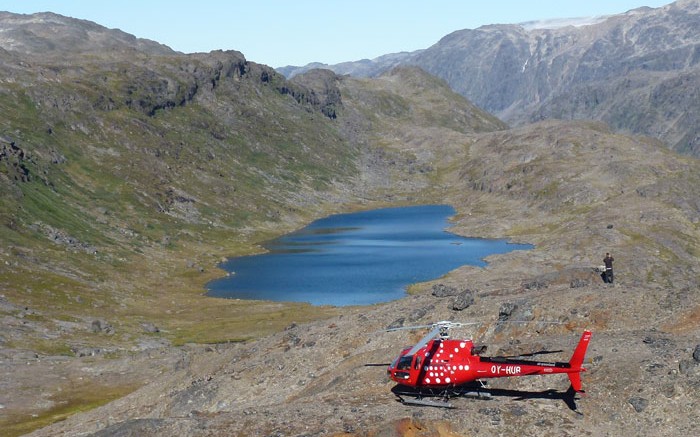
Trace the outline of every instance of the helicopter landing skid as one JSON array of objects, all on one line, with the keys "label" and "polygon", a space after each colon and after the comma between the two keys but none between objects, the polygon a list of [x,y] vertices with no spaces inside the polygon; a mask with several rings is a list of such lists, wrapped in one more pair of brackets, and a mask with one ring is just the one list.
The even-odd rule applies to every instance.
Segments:
[{"label": "helicopter landing skid", "polygon": [[426,406],[445,408],[455,408],[455,406],[449,402],[450,399],[460,397],[485,400],[492,399],[492,394],[482,387],[452,387],[440,390],[429,389],[427,390],[417,390],[412,388],[397,386],[392,390],[400,402],[405,405]]},{"label": "helicopter landing skid", "polygon": [[406,399],[398,395],[397,396],[400,402],[405,405],[418,406],[423,406],[436,407],[441,408],[454,409],[455,407],[454,405],[445,400],[439,400],[421,399],[417,398],[413,399],[410,398]]}]

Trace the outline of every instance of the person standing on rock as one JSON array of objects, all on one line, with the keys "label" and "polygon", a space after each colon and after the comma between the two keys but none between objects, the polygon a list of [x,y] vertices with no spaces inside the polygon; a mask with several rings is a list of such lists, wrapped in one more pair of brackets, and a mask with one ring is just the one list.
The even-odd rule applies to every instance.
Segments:
[{"label": "person standing on rock", "polygon": [[613,272],[613,264],[614,258],[609,254],[611,253],[606,253],[605,257],[603,261],[605,265],[604,280],[605,283],[609,283],[612,284],[614,279]]}]

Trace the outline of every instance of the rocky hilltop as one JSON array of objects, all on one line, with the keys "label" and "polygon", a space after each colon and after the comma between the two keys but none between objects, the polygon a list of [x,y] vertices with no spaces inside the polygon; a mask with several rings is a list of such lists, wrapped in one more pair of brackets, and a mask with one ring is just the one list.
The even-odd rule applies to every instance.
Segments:
[{"label": "rocky hilltop", "polygon": [[[640,8],[587,25],[543,28],[528,23],[524,25],[492,25],[453,32],[429,48],[416,52],[382,56],[376,59],[325,66],[340,74],[372,76],[398,65],[416,65],[447,81],[451,87],[480,107],[515,125],[546,119],[589,119],[602,120],[620,132],[650,135],[660,139],[677,151],[700,157],[700,139],[698,113],[700,81],[700,3],[696,0],[680,0],[660,8]],[[278,70],[289,76],[305,69],[286,67]]]},{"label": "rocky hilltop", "polygon": [[[603,122],[551,120],[510,128],[451,89],[446,81],[413,67],[396,68],[376,78],[353,78],[318,69],[288,80],[269,67],[248,61],[240,52],[183,55],[90,23],[50,15],[20,16],[4,15],[15,36],[0,50],[0,184],[5,195],[0,199],[0,426],[7,435],[442,435],[695,435],[700,383],[700,229],[699,160],[673,152],[657,139],[619,134]],[[405,299],[369,307],[333,308],[286,303],[213,299],[202,296],[206,282],[224,273],[215,267],[226,256],[255,253],[258,243],[333,212],[418,203],[448,203],[456,208],[452,231],[467,236],[507,238],[536,245],[534,250],[490,257],[486,268],[462,267],[435,281],[413,285]],[[594,331],[583,380],[586,395],[575,401],[566,397],[567,378],[538,377],[491,381],[492,400],[456,399],[454,410],[409,407],[397,402],[383,366],[423,335],[423,331],[384,332],[387,327],[422,325],[446,319],[484,323],[477,330],[452,333],[476,338],[494,354],[514,355],[536,351],[562,351],[546,358],[566,361],[583,328]],[[73,51],[33,43],[52,33],[95,35],[84,49]],[[604,284],[595,269],[608,250],[616,259],[616,285]]]},{"label": "rocky hilltop", "polygon": [[41,13],[29,15],[22,15],[5,12],[0,12],[0,21],[2,25],[2,32],[0,36],[0,45],[4,50],[44,57],[52,57],[57,55],[61,57],[74,55],[83,56],[89,53],[104,55],[106,51],[115,50],[126,50],[154,55],[166,55],[176,53],[168,47],[156,42],[136,37],[116,29],[108,29],[95,23],[85,20],[78,20],[51,13]]}]

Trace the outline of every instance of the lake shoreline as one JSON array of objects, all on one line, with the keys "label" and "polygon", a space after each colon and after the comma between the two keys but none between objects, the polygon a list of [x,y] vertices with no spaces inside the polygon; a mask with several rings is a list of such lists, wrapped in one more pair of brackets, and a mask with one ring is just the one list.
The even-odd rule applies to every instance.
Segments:
[{"label": "lake shoreline", "polygon": [[464,237],[452,231],[451,217],[456,215],[455,207],[444,204],[425,204],[407,206],[366,209],[362,211],[328,215],[294,231],[261,243],[262,253],[229,258],[217,266],[227,272],[226,276],[208,283],[206,295],[210,297],[286,302],[308,302],[315,306],[361,306],[396,300],[405,296],[412,285],[438,278],[463,265],[485,266],[484,258],[495,254],[532,249],[533,245],[513,243],[508,240],[476,237]]}]

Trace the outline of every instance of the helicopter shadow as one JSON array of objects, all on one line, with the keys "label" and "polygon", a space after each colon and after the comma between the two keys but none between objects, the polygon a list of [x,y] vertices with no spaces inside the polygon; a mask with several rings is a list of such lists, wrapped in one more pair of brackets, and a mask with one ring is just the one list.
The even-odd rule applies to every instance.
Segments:
[{"label": "helicopter shadow", "polygon": [[476,380],[475,382],[470,383],[440,391],[434,390],[420,390],[409,387],[398,385],[394,386],[391,390],[397,397],[406,396],[411,396],[416,398],[431,397],[446,397],[450,398],[463,397],[485,400],[501,397],[511,398],[516,401],[532,399],[544,399],[559,400],[563,401],[570,410],[578,414],[583,415],[577,408],[578,393],[571,386],[565,391],[559,391],[554,389],[550,389],[542,391],[535,391],[508,389],[487,388]]},{"label": "helicopter shadow", "polygon": [[545,399],[562,400],[570,410],[575,412],[578,414],[583,414],[578,410],[576,402],[578,393],[574,390],[572,386],[571,386],[565,391],[559,391],[554,389],[550,389],[542,391],[532,391],[505,389],[489,389],[488,392],[495,397],[510,397],[517,401],[531,399]]}]

